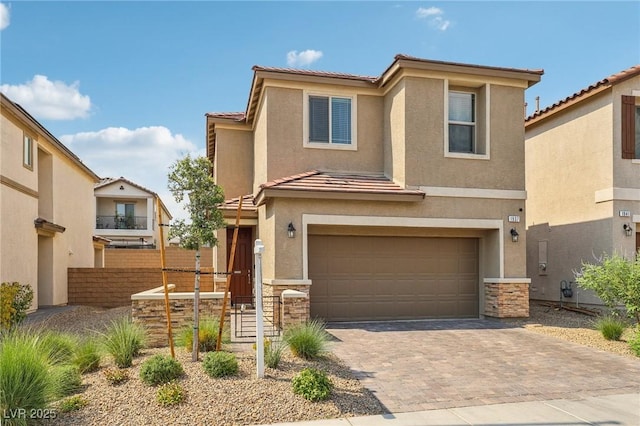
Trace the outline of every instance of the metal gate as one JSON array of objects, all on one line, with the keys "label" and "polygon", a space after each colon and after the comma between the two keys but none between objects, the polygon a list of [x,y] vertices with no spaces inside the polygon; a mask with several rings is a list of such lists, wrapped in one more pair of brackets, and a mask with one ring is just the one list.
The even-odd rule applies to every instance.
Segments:
[{"label": "metal gate", "polygon": [[[239,296],[233,298],[235,329],[235,338],[256,337],[256,320],[255,297],[251,296]],[[264,337],[278,337],[281,333],[281,317],[280,300],[279,296],[271,296],[263,298]]]}]

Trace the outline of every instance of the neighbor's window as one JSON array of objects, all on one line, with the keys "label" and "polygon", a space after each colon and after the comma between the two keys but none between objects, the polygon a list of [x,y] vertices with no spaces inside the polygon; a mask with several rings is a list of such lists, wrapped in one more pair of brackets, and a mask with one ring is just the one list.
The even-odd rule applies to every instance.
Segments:
[{"label": "neighbor's window", "polygon": [[307,141],[310,145],[321,144],[333,145],[334,147],[354,145],[353,136],[353,125],[352,121],[353,117],[352,98],[348,97],[330,96],[308,95],[308,109],[307,126],[308,130]]},{"label": "neighbor's window", "polygon": [[135,210],[135,204],[125,203],[116,203],[116,228],[121,229],[134,229],[135,222],[135,218],[134,214]]},{"label": "neighbor's window", "polygon": [[33,170],[33,140],[29,135],[24,135],[23,146],[23,165],[28,168]]},{"label": "neighbor's window", "polygon": [[635,159],[640,159],[640,106],[636,106],[635,111],[635,150],[634,155]]},{"label": "neighbor's window", "polygon": [[475,153],[476,127],[476,119],[475,94],[471,93],[457,92],[449,92],[448,98],[449,112],[448,110],[449,120],[449,152],[464,153]]}]

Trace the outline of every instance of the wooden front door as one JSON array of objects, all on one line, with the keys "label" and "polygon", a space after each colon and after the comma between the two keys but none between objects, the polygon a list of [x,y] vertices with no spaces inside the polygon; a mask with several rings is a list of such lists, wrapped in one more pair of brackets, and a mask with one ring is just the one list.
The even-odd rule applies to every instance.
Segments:
[{"label": "wooden front door", "polygon": [[[236,245],[236,250],[233,268],[233,272],[230,285],[230,289],[232,300],[238,297],[251,297],[253,293],[252,290],[252,272],[253,268],[252,261],[252,228],[239,228],[238,237]],[[227,228],[227,260],[229,261],[230,257],[234,228]]]},{"label": "wooden front door", "polygon": [[638,253],[640,250],[640,232],[636,232],[636,252]]}]

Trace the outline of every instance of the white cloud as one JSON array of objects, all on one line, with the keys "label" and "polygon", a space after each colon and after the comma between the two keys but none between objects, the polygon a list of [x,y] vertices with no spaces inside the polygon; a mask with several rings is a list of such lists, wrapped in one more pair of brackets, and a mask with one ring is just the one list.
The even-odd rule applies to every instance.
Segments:
[{"label": "white cloud", "polygon": [[451,24],[451,21],[443,18],[444,12],[442,9],[435,7],[423,8],[421,7],[416,10],[416,17],[419,19],[425,19],[431,27],[441,31],[447,30]]},{"label": "white cloud", "polygon": [[287,64],[290,66],[306,66],[318,60],[323,56],[323,52],[309,49],[299,52],[295,50],[287,52]]},{"label": "white cloud", "polygon": [[139,185],[158,193],[174,218],[187,218],[185,212],[174,200],[167,188],[167,176],[171,165],[178,159],[189,153],[193,156],[204,155],[204,152],[199,151],[195,144],[179,134],[173,134],[168,128],[160,126],[132,129],[111,127],[94,132],[85,132],[61,136],[59,139],[77,155],[97,174],[102,177],[124,177]]},{"label": "white cloud", "polygon": [[38,119],[63,120],[69,120],[88,117],[91,107],[90,96],[81,94],[79,90],[79,82],[76,81],[69,85],[61,81],[50,81],[46,75],[35,75],[32,80],[22,84],[14,85],[6,84],[0,85],[0,91],[13,100],[21,105]]},{"label": "white cloud", "polygon": [[4,3],[0,3],[0,31],[3,30],[9,26],[10,22],[10,16],[9,9]]}]

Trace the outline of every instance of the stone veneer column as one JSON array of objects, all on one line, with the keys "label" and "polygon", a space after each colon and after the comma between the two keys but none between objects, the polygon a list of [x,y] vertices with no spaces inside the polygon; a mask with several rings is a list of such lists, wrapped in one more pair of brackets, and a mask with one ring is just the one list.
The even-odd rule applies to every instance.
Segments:
[{"label": "stone veneer column", "polygon": [[282,328],[285,330],[293,326],[305,323],[309,318],[309,298],[307,294],[303,292],[295,290],[285,290],[281,292],[282,322]]},{"label": "stone veneer column", "polygon": [[500,318],[525,318],[529,317],[529,291],[530,279],[526,278],[488,278],[484,280],[484,316]]}]

